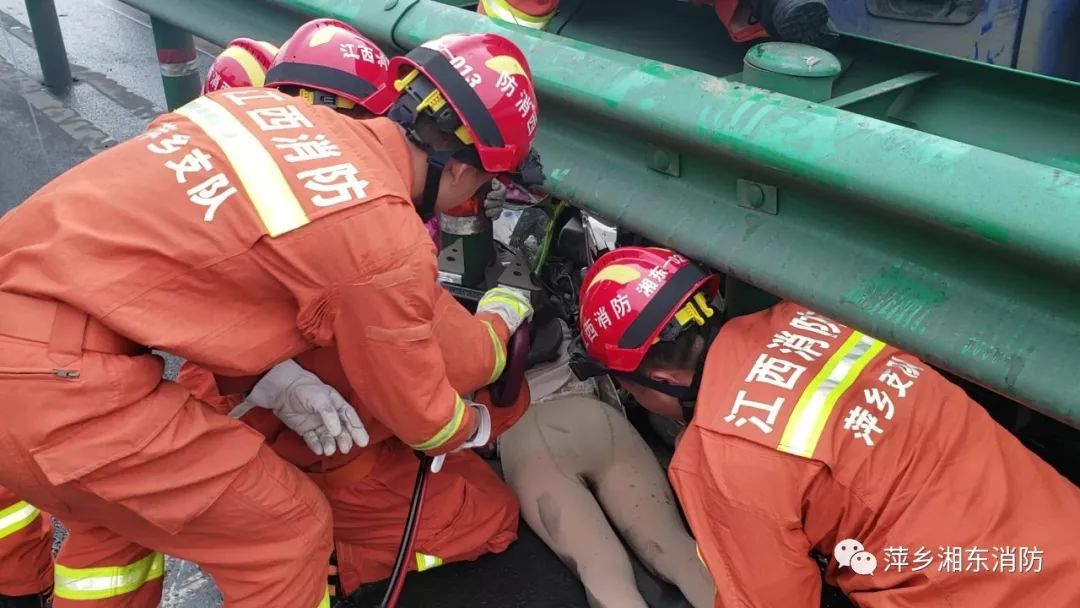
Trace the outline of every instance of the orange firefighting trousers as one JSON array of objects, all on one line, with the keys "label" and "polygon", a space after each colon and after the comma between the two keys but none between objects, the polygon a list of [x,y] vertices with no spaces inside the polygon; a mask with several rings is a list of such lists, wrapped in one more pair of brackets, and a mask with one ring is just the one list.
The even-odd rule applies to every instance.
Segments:
[{"label": "orange firefighting trousers", "polygon": [[[334,516],[334,538],[342,587],[349,594],[362,584],[382,580],[390,575],[405,523],[419,461],[411,450],[396,440],[380,445],[378,457],[370,473],[360,479],[353,479],[347,467],[328,474],[308,474],[325,492]],[[513,492],[477,454],[468,451],[449,454],[439,474],[429,474],[414,552],[409,563],[409,570],[422,571],[447,563],[472,560],[484,554],[502,552],[517,538],[518,504]]]},{"label": "orange firefighting trousers", "polygon": [[46,591],[52,586],[52,529],[50,517],[30,504],[21,500],[5,488],[0,488],[0,596],[16,596],[29,595]]},{"label": "orange firefighting trousers", "polygon": [[[330,511],[317,487],[262,444],[262,436],[245,425],[213,411],[177,384],[162,381],[163,362],[156,356],[94,351],[110,344],[102,328],[73,310],[41,301],[34,304],[0,293],[0,309],[23,306],[17,328],[7,314],[0,321],[0,415],[5,423],[0,429],[0,483],[16,496],[72,525],[72,533],[58,559],[54,606],[124,606],[148,608],[156,606],[165,553],[196,562],[216,580],[229,607],[328,606],[325,584],[326,565],[330,552]],[[43,335],[31,336],[41,326],[52,328]],[[177,412],[163,420],[155,411]],[[33,578],[28,586],[41,588]]]},{"label": "orange firefighting trousers", "polygon": [[[390,574],[406,519],[418,464],[413,450],[388,434],[388,430],[363,407],[356,408],[373,438],[368,446],[327,457],[318,457],[268,409],[254,408],[241,419],[266,437],[267,444],[280,456],[303,471],[324,491],[332,510],[339,579],[345,593],[352,593],[359,585],[384,579]],[[502,552],[516,539],[519,506],[512,491],[479,456],[469,450],[448,454],[441,472],[429,476],[410,569],[425,570],[446,563],[476,559],[482,554]],[[475,335],[467,331],[472,316],[455,304],[438,316],[435,328],[445,351],[458,356],[448,357],[450,378],[460,390],[491,371],[478,375],[472,367],[489,368],[492,355],[482,356],[484,343],[491,343],[482,329]],[[296,361],[338,390],[351,403],[362,402],[345,378],[333,349],[317,349],[296,357]],[[227,411],[243,399],[237,394],[222,395],[213,374],[196,366],[185,363],[177,380],[219,411]],[[497,437],[521,417],[530,401],[526,386],[512,407],[492,408],[487,390],[477,391],[475,401],[489,406],[492,419],[492,435]],[[453,342],[451,336],[467,338]]]}]

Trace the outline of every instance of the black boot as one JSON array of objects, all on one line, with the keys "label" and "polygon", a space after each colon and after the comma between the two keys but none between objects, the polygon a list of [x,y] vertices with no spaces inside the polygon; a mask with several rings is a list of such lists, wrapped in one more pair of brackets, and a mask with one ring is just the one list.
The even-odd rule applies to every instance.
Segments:
[{"label": "black boot", "polygon": [[751,11],[777,40],[807,44],[820,47],[828,47],[838,38],[837,34],[829,25],[829,11],[824,0],[750,0]]},{"label": "black boot", "polygon": [[6,596],[0,595],[0,608],[46,608],[51,595],[51,589],[49,592],[20,596]]}]

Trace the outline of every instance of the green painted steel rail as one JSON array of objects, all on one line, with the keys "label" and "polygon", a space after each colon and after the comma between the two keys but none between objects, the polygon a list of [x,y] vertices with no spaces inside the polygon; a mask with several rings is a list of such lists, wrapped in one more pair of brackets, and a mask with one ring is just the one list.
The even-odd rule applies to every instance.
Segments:
[{"label": "green painted steel rail", "polygon": [[[1080,233],[1080,176],[1069,170],[1078,166],[1077,142],[1027,148],[968,125],[949,125],[924,108],[917,118],[929,125],[924,131],[750,87],[740,83],[564,37],[517,28],[429,0],[355,2],[348,0],[185,0],[123,0],[163,21],[220,44],[239,34],[280,42],[306,15],[331,16],[351,23],[388,48],[402,50],[448,32],[497,31],[515,40],[529,56],[541,100],[540,147],[553,193],[644,235],[677,248],[763,289],[802,302],[1080,429]],[[950,64],[900,68],[871,78],[865,70],[837,83],[841,102],[855,109],[916,86],[948,88]],[[1078,99],[1077,88],[984,67],[972,77],[992,82],[1012,80],[1066,101]],[[1078,128],[1068,120],[1059,127],[1064,135]],[[925,131],[938,132],[980,144],[964,143]],[[1040,120],[1040,134],[1054,128]],[[883,56],[900,52],[881,46]]]}]

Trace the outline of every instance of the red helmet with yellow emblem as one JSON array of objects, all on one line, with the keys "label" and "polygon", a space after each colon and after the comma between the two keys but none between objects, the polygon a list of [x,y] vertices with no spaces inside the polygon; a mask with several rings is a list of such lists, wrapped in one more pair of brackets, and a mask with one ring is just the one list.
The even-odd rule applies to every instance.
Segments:
[{"label": "red helmet with yellow emblem", "polygon": [[209,69],[202,90],[203,94],[230,88],[245,87],[261,87],[264,83],[266,74],[279,49],[268,42],[254,40],[247,38],[239,38],[230,42],[221,54],[214,60]]},{"label": "red helmet with yellow emblem", "polygon": [[719,291],[719,275],[709,272],[681,255],[663,248],[627,246],[616,249],[600,257],[588,270],[582,284],[580,295],[580,320],[582,339],[589,358],[613,372],[634,372],[640,365],[650,347],[658,342],[673,340],[687,327],[705,326],[716,313],[710,304]]},{"label": "red helmet with yellow emblem", "polygon": [[390,61],[378,46],[349,25],[337,20],[325,18],[310,21],[301,26],[280,49],[266,76],[266,86],[277,88],[292,86],[299,88],[299,95],[310,103],[326,105],[340,109],[352,109],[358,106],[377,114],[371,102],[372,95],[385,86]]},{"label": "red helmet with yellow emblem", "polygon": [[[378,104],[388,111],[388,116],[403,126],[414,143],[424,148],[429,153],[429,176],[441,174],[443,165],[451,158],[471,164],[489,173],[506,175],[526,186],[543,183],[543,174],[538,155],[532,147],[539,121],[537,101],[529,65],[521,49],[504,37],[490,33],[448,35],[424,43],[403,56],[393,58],[390,63],[390,78],[385,89],[378,94]],[[414,127],[421,114],[431,117],[442,132],[455,135],[465,146],[450,155],[443,155],[427,146]]]}]

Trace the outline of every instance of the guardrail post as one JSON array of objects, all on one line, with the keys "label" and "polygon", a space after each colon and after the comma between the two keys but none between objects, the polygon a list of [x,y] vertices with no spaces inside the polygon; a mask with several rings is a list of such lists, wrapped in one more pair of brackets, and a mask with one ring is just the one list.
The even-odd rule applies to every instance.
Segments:
[{"label": "guardrail post", "polygon": [[54,2],[53,0],[26,0],[27,13],[39,60],[45,85],[61,91],[69,88],[72,82],[72,76]]},{"label": "guardrail post", "polygon": [[197,55],[192,34],[171,24],[151,16],[151,22],[168,110],[172,110],[185,104],[201,94],[201,81],[197,65]]}]

